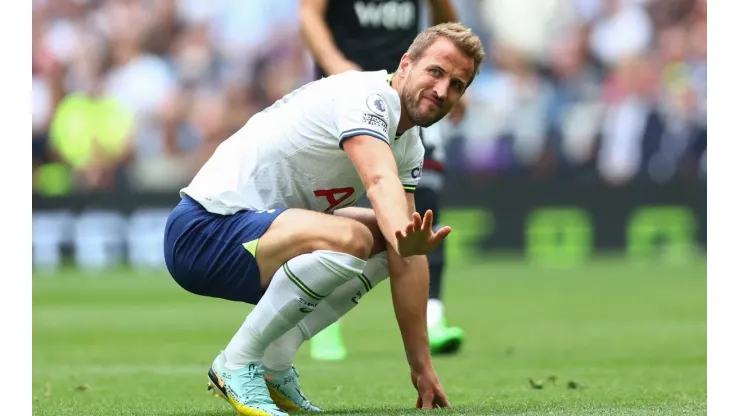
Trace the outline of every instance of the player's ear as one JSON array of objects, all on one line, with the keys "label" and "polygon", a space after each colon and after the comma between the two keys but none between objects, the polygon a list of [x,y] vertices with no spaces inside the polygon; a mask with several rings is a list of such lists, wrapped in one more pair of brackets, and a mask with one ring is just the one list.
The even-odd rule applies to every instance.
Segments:
[{"label": "player's ear", "polygon": [[398,70],[399,74],[403,76],[407,75],[410,69],[412,63],[412,59],[408,53],[404,53],[404,54],[401,58],[401,59]]}]

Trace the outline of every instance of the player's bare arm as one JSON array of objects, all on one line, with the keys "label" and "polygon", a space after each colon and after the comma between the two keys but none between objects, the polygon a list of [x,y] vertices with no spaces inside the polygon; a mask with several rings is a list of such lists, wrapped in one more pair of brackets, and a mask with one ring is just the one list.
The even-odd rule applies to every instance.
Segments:
[{"label": "player's bare arm", "polygon": [[404,229],[409,222],[409,216],[407,210],[407,203],[403,186],[399,179],[395,159],[387,143],[374,137],[366,135],[359,135],[344,141],[343,148],[358,172],[373,208],[381,231],[391,247],[392,251],[399,252],[399,245],[396,236],[396,231]]},{"label": "player's bare arm", "polygon": [[349,70],[362,70],[359,66],[346,58],[342,52],[338,49],[333,39],[324,17],[328,0],[301,0],[301,5],[299,14],[301,34],[312,55],[319,65],[327,74],[332,75]]},{"label": "player's bare arm", "polygon": [[[410,367],[412,383],[418,392],[417,407],[428,409],[436,407],[450,407],[449,402],[433,367],[431,359],[428,341],[426,319],[426,309],[428,298],[429,270],[426,256],[420,255],[403,258],[395,253],[389,251],[388,258],[392,296],[397,320],[403,339],[406,354]],[[413,194],[406,194],[409,213],[416,214]]]},{"label": "player's bare arm", "polygon": [[431,364],[426,325],[426,307],[428,299],[429,273],[425,254],[431,251],[452,230],[446,226],[436,234],[431,227],[431,212],[427,212],[423,221],[415,211],[413,194],[404,192],[398,174],[393,155],[385,142],[369,136],[357,136],[345,141],[344,148],[366,186],[368,197],[374,208],[379,227],[388,242],[388,259],[394,308],[401,333],[414,384],[419,394],[418,406],[423,408],[448,407],[448,402]]}]

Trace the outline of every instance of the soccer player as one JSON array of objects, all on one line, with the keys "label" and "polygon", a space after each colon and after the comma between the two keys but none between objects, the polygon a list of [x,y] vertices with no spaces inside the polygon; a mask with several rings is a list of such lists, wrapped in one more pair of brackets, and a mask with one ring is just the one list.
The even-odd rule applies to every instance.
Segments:
[{"label": "soccer player", "polygon": [[[296,410],[321,411],[302,394],[293,362],[300,345],[350,311],[368,291],[390,275],[393,304],[409,364],[412,382],[418,393],[417,408],[449,407],[448,401],[431,362],[426,323],[429,276],[426,256],[452,231],[448,226],[432,230],[433,214],[429,210],[422,216],[415,211],[413,193],[421,176],[424,150],[419,137],[419,128],[435,124],[451,110],[473,80],[485,55],[479,38],[467,28],[457,23],[434,26],[420,33],[401,59],[395,73],[350,71],[306,84],[251,118],[246,125],[221,144],[188,186],[180,190],[181,200],[169,216],[165,230],[164,254],[169,273],[182,288],[196,294],[256,305],[223,351],[216,357],[208,373],[209,385],[243,415],[282,415]],[[373,209],[349,207],[366,191]]]},{"label": "soccer player", "polygon": [[[337,74],[347,70],[385,71],[394,72],[399,60],[419,32],[422,0],[303,0],[300,15],[301,31],[317,65],[316,71],[318,78]],[[447,327],[441,297],[444,262],[444,242],[428,255],[430,270],[430,282],[427,320],[429,341],[432,354],[455,353],[462,344],[464,333],[460,327]],[[424,177],[420,180],[415,196],[416,209],[421,214],[430,209],[435,214],[433,226],[437,226],[439,215],[439,193],[443,185],[444,147],[439,125],[434,125],[420,131],[424,149]],[[342,339],[338,321],[311,339],[311,355],[315,360],[340,360],[346,357],[347,352]],[[433,24],[457,21],[457,15],[449,0],[427,0]],[[464,105],[457,105],[455,110],[463,109]],[[462,114],[451,114],[459,118]]]}]

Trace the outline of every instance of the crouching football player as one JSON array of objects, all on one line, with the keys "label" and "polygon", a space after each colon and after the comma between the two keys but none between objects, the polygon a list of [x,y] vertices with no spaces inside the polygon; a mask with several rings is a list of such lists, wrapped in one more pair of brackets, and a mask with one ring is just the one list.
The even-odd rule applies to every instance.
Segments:
[{"label": "crouching football player", "polygon": [[[448,226],[432,231],[433,216],[430,210],[423,217],[415,212],[413,193],[421,175],[424,152],[418,129],[434,124],[448,113],[471,83],[484,56],[479,38],[459,23],[436,25],[421,32],[401,59],[397,71],[349,72],[308,83],[251,118],[243,128],[222,143],[188,186],[180,191],[181,201],[171,213],[166,224],[164,253],[168,270],[178,284],[194,294],[244,302],[255,305],[224,350],[215,359],[208,373],[210,383],[241,415],[282,415],[297,410],[320,411],[302,394],[292,362],[300,345],[350,311],[364,294],[389,276],[395,310],[420,408],[446,407],[450,405],[431,363],[426,321],[429,275],[426,257],[452,231]],[[373,209],[347,208],[365,191]]]}]

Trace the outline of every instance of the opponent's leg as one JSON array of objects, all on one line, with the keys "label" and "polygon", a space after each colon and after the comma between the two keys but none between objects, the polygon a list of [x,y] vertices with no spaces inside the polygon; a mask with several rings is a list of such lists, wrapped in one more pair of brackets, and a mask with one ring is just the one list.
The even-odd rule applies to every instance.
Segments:
[{"label": "opponent's leg", "polygon": [[[444,186],[445,134],[444,121],[420,130],[420,137],[425,148],[424,163],[424,172],[419,182],[415,195],[416,210],[422,215],[429,209],[434,213],[434,219],[433,226],[437,226],[440,212],[440,193]],[[430,269],[430,286],[429,299],[427,307],[428,332],[431,353],[452,353],[457,351],[462,343],[463,331],[459,328],[446,326],[443,304],[441,299],[444,271],[444,254],[445,240],[431,253],[427,256]]]},{"label": "opponent's leg", "polygon": [[339,361],[343,360],[347,357],[348,352],[343,340],[340,320],[338,320],[311,338],[310,347],[310,355],[312,359],[320,361]]},{"label": "opponent's leg", "polygon": [[[431,352],[437,354],[453,353],[458,351],[463,341],[464,333],[460,327],[448,327],[444,315],[444,307],[441,297],[443,285],[444,267],[444,254],[445,240],[437,248],[427,256],[430,269],[430,284],[429,299],[427,307],[427,324]],[[415,193],[416,210],[421,214],[431,209],[434,214],[433,226],[438,226],[439,208],[439,198],[438,187],[432,186],[423,186],[426,184],[421,182]],[[433,171],[433,175],[442,175]]]}]

